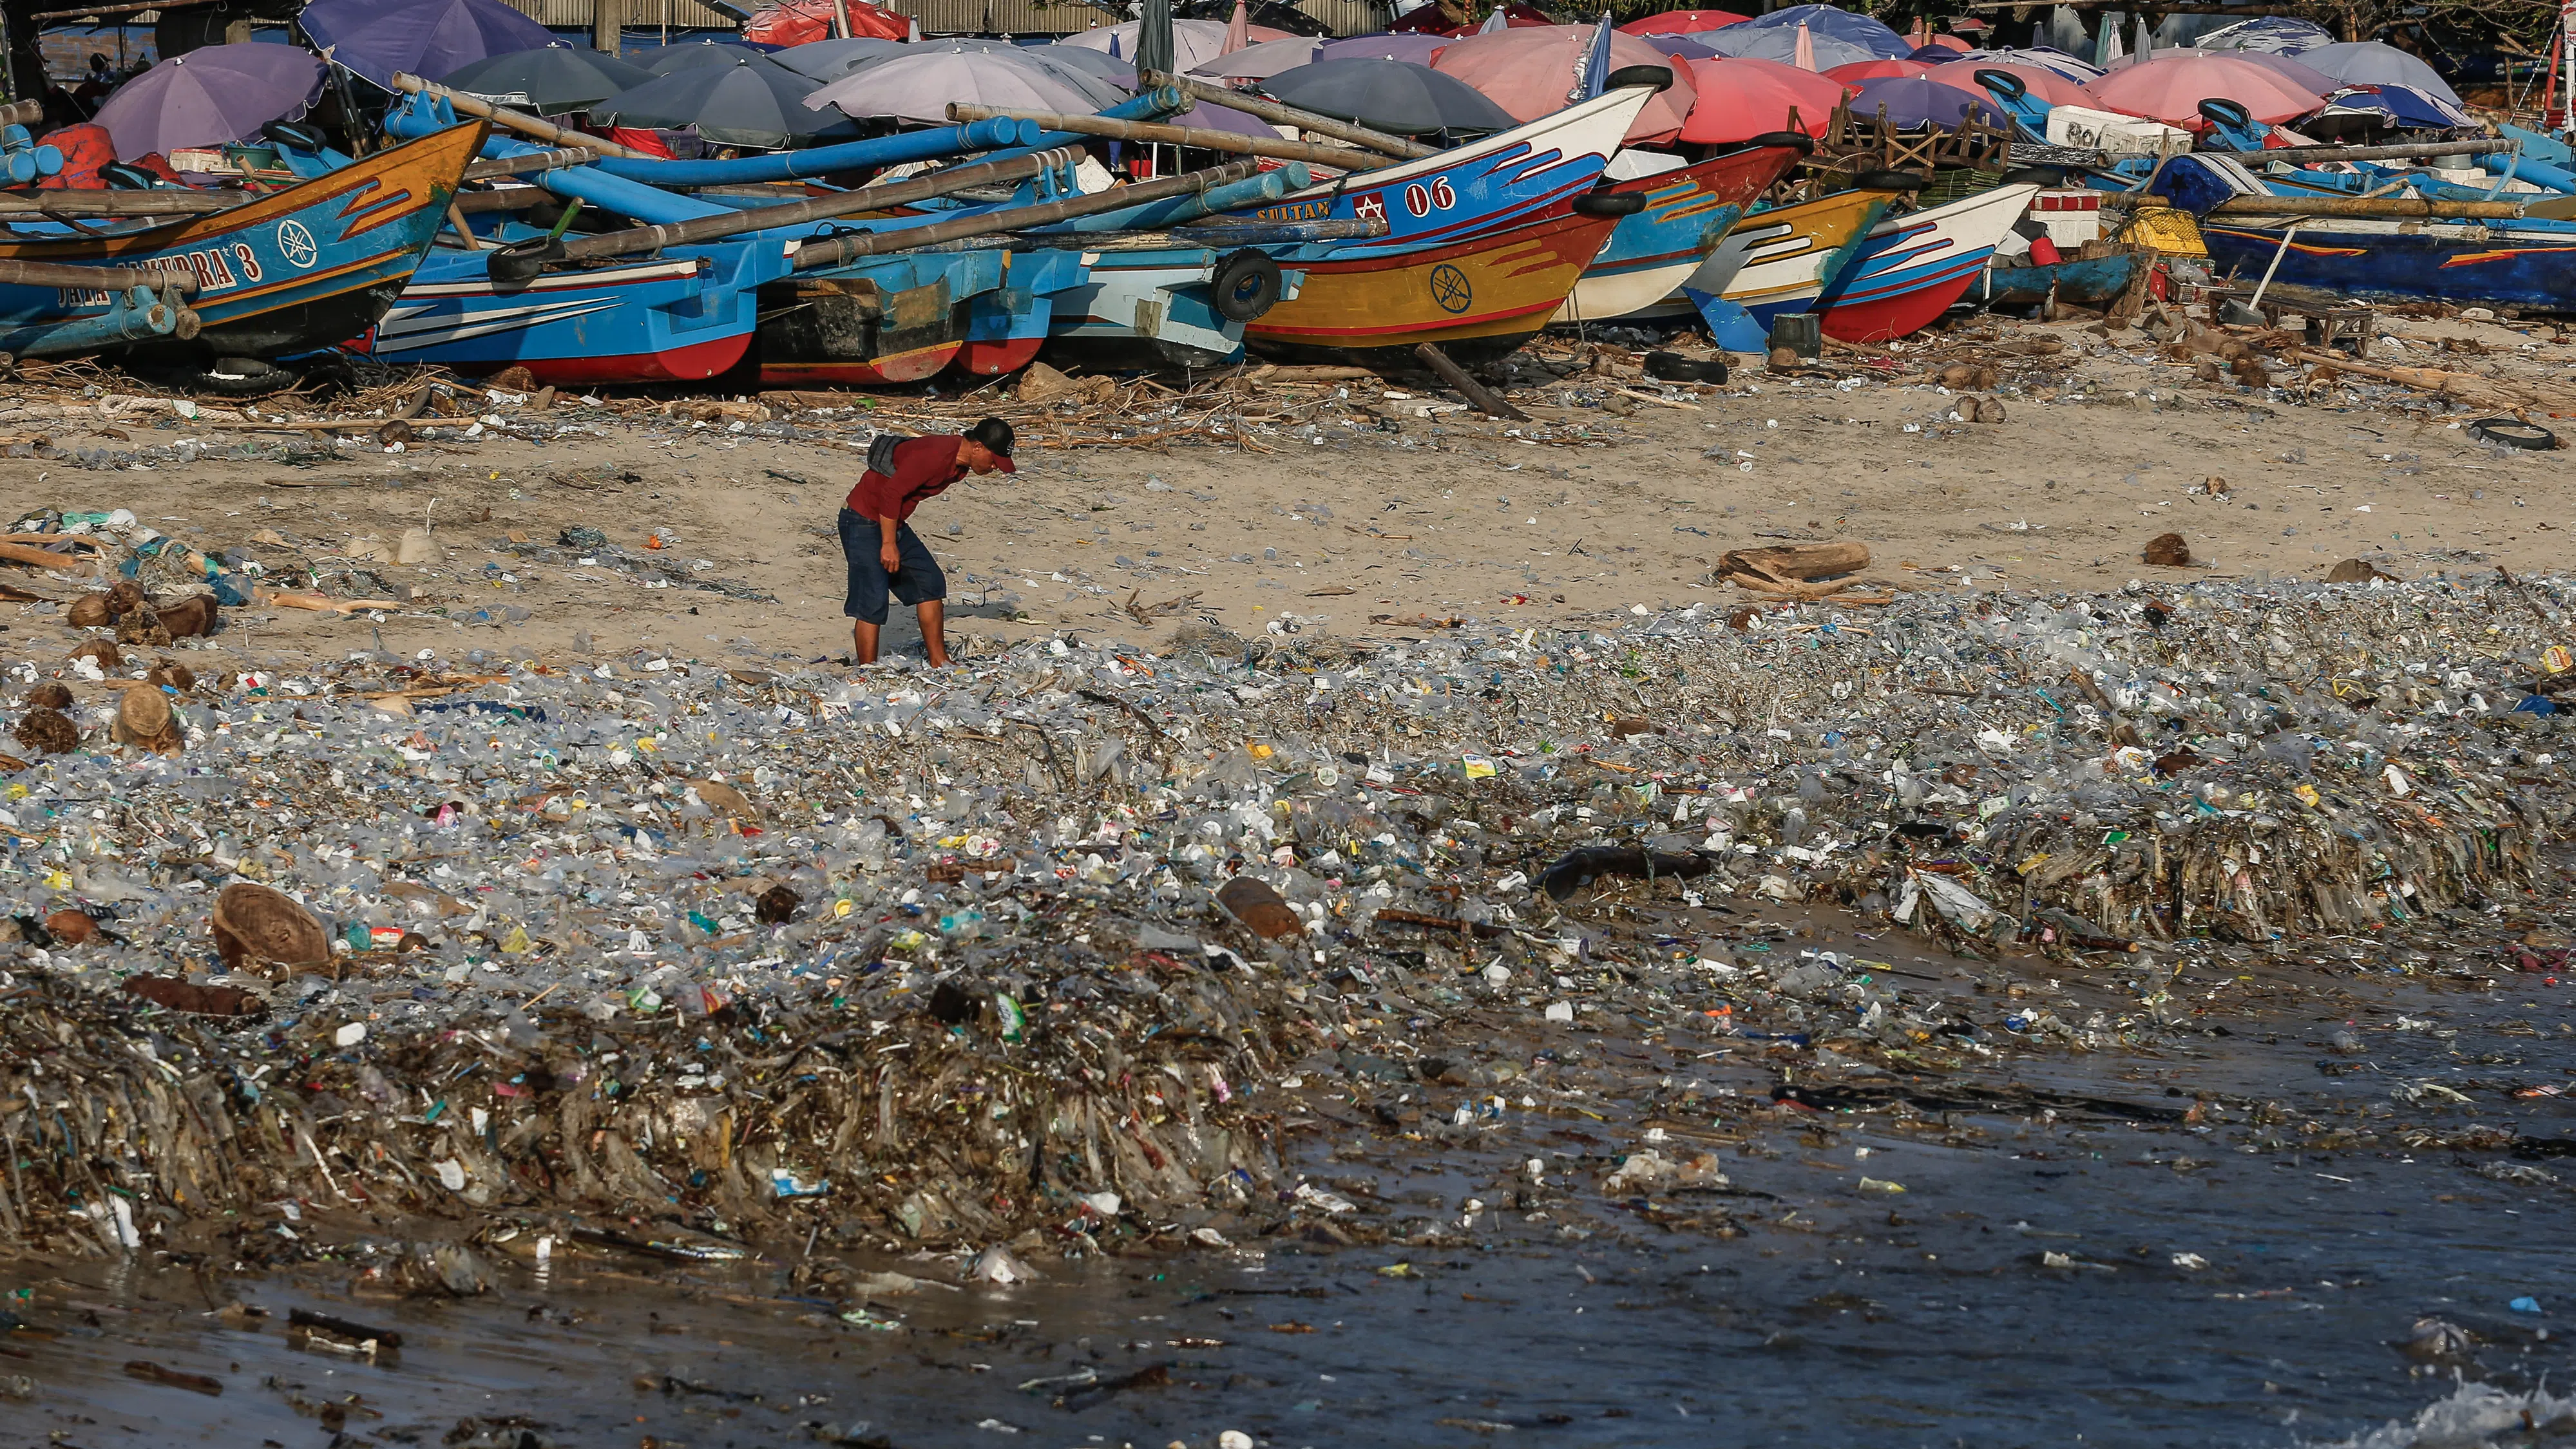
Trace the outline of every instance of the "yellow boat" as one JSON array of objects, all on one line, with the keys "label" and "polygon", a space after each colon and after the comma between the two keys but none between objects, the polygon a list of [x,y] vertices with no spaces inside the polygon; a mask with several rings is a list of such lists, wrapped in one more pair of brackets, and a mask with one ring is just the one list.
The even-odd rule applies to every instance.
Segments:
[{"label": "yellow boat", "polygon": [[1893,199],[1887,191],[1855,189],[1834,193],[1817,200],[1745,214],[1684,286],[1686,290],[1723,298],[1765,319],[1774,312],[1803,310],[1842,269]]},{"label": "yellow boat", "polygon": [[1431,341],[1462,363],[1507,355],[1544,328],[1607,241],[1618,219],[1560,212],[1505,229],[1417,252],[1294,262],[1306,275],[1300,291],[1245,328],[1247,349],[1273,359],[1362,364],[1396,362],[1416,366],[1411,348]]}]

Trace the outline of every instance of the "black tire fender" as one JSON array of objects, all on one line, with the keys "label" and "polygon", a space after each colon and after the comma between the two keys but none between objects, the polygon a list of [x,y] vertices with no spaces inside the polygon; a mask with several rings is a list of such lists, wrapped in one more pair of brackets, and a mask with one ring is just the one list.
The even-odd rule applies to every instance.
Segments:
[{"label": "black tire fender", "polygon": [[1647,200],[1643,192],[1624,192],[1600,190],[1582,194],[1573,200],[1572,209],[1578,214],[1596,217],[1606,216],[1621,217],[1636,214],[1644,209]]},{"label": "black tire fender", "polygon": [[2467,432],[2474,438],[2511,448],[2532,451],[2549,451],[2560,447],[2560,441],[2555,433],[2544,427],[2509,417],[2492,417],[2475,420],[2466,425]]},{"label": "black tire fender", "polygon": [[1225,320],[1248,323],[1265,315],[1280,299],[1283,288],[1281,269],[1273,258],[1258,249],[1244,248],[1229,254],[1216,265],[1209,284],[1211,307]]}]

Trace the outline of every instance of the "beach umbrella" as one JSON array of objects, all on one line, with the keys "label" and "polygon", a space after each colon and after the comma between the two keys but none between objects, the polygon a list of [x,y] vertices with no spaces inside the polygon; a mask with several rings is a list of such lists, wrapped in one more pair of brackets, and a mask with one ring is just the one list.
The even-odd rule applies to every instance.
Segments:
[{"label": "beach umbrella", "polygon": [[1917,46],[1914,54],[1915,58],[1939,61],[1954,57],[1975,48],[1971,42],[1960,36],[1945,34],[1931,36],[1922,44]]},{"label": "beach umbrella", "polygon": [[[1177,70],[1172,18],[1169,0],[1143,0],[1135,45],[1130,57],[1138,73],[1170,74]],[[1218,35],[1219,52],[1232,48],[1233,31],[1229,24]]]},{"label": "beach umbrella", "polygon": [[546,47],[556,42],[553,32],[498,0],[318,0],[300,13],[297,23],[325,58],[376,84],[390,88],[391,77],[398,72],[424,76],[443,75],[490,56]]},{"label": "beach umbrella", "polygon": [[1321,42],[1315,58],[1319,60],[1360,58],[1394,60],[1427,65],[1452,42],[1451,38],[1427,34],[1395,34],[1389,33],[1325,40]]},{"label": "beach umbrella", "polygon": [[[1676,140],[1701,146],[1738,144],[1764,134],[1795,129],[1810,135],[1821,134],[1835,108],[1852,90],[1841,83],[1773,60],[1723,58],[1689,62],[1697,99]],[[1789,119],[1793,107],[1797,118],[1794,127]]]},{"label": "beach umbrella", "polygon": [[[1473,86],[1518,120],[1528,122],[1562,109],[1579,96],[1585,63],[1598,37],[1594,26],[1522,27],[1461,38],[1440,52],[1431,69]],[[1629,128],[1625,140],[1633,143],[1671,136],[1679,130],[1696,96],[1686,66],[1677,64],[1642,39],[1613,30],[1607,34],[1607,69],[1615,70],[1634,65],[1661,67],[1674,72],[1674,86],[1651,99]]]},{"label": "beach umbrella", "polygon": [[2335,38],[2329,31],[2311,21],[2285,16],[2266,16],[2247,20],[2206,32],[2195,43],[2197,48],[2207,50],[2237,50],[2293,53],[2334,43]]},{"label": "beach umbrella", "polygon": [[1849,63],[1832,67],[1820,73],[1853,86],[1874,79],[1922,76],[1933,68],[1924,62],[1910,59],[1895,60],[1874,59],[1867,61]]},{"label": "beach umbrella", "polygon": [[[1282,71],[1315,62],[1322,42],[1316,37],[1293,36],[1281,39],[1257,42],[1190,67],[1189,74],[1220,78],[1265,79]],[[1104,53],[1085,50],[1085,54],[1099,55]]]},{"label": "beach umbrella", "polygon": [[1650,46],[1669,57],[1694,60],[1717,58],[1717,51],[1696,39],[1686,34],[1655,33],[1639,36]]},{"label": "beach umbrella", "polygon": [[813,41],[776,52],[768,58],[815,81],[835,80],[860,66],[905,54],[908,48],[906,41],[871,37]]},{"label": "beach umbrella", "polygon": [[[1223,55],[1228,25],[1222,22],[1184,19],[1171,21],[1175,68],[1183,72]],[[1100,27],[1070,35],[1052,45],[1030,48],[1042,52],[1060,46],[1092,49],[1130,58],[1136,57],[1139,21]],[[1288,32],[1252,24],[1246,28],[1252,41],[1284,39]]]},{"label": "beach umbrella", "polygon": [[2295,62],[2347,85],[2402,86],[2457,106],[2460,98],[2450,85],[2424,59],[2377,40],[2323,45],[2297,52]]},{"label": "beach umbrella", "polygon": [[1774,30],[1788,32],[1804,24],[1821,44],[1828,39],[1862,47],[1876,58],[1897,58],[1909,55],[1915,47],[1878,19],[1822,4],[1802,4],[1761,15],[1724,29],[1720,33]]},{"label": "beach umbrella", "polygon": [[2270,70],[2245,58],[2176,52],[2121,69],[2083,87],[2098,108],[2151,119],[2198,132],[2209,125],[2197,108],[2206,99],[2231,100],[2243,105],[2256,122],[2270,125],[2317,110],[2324,98],[2296,87]]},{"label": "beach umbrella", "polygon": [[2414,87],[2390,82],[2349,91],[2337,98],[2339,104],[2356,106],[2369,105],[2388,113],[2396,126],[2409,128],[2436,128],[2474,125],[2476,119],[2449,98]]},{"label": "beach umbrella", "polygon": [[694,129],[701,138],[714,145],[777,149],[856,138],[859,130],[846,119],[819,114],[807,104],[818,83],[761,56],[746,56],[729,65],[694,65],[682,67],[597,104],[592,111],[593,122],[604,126],[661,130]]},{"label": "beach umbrella", "polygon": [[1498,7],[1489,12],[1485,20],[1474,29],[1476,34],[1489,34],[1510,28],[1513,23],[1506,7]]},{"label": "beach umbrella", "polygon": [[2000,122],[2001,115],[1982,90],[1972,91],[1919,77],[1893,77],[1863,82],[1850,102],[1854,118],[1874,121],[1883,107],[1888,125],[1903,128],[1930,126],[1953,128],[1969,117],[1990,123]]},{"label": "beach umbrella", "polygon": [[300,117],[320,96],[326,72],[323,63],[299,48],[266,43],[237,43],[204,47],[163,61],[119,87],[100,107],[93,121],[109,133],[118,161],[251,138],[270,122]]},{"label": "beach umbrella", "polygon": [[1994,62],[2012,65],[2028,65],[2052,71],[2080,85],[2098,78],[2106,72],[2066,52],[2048,47],[2002,48],[1970,51],[1958,59]]},{"label": "beach umbrella", "polygon": [[1814,69],[1889,57],[1880,49],[1794,27],[1756,27],[1752,22],[1711,32],[1695,33],[1692,37],[1724,57],[1762,59],[1797,66],[1803,38],[1811,63],[1799,68]]},{"label": "beach umbrella", "polygon": [[1253,42],[1250,36],[1250,24],[1246,0],[1235,0],[1222,44],[1224,53],[1230,54],[1246,48]]},{"label": "beach umbrella", "polygon": [[1802,23],[1797,27],[1792,48],[1792,63],[1798,68],[1811,71],[1821,71],[1816,52],[1813,34],[1808,26]]},{"label": "beach umbrella", "polygon": [[729,41],[702,39],[659,47],[645,54],[639,64],[657,78],[690,67],[730,65],[746,57],[768,59],[769,53]]},{"label": "beach umbrella", "polygon": [[2094,59],[2096,64],[2107,71],[2117,67],[2127,56],[2117,24],[2105,22],[2101,27],[2096,41]]},{"label": "beach umbrella", "polygon": [[1454,36],[1513,27],[1545,26],[1558,22],[1530,5],[1514,3],[1497,6],[1481,26],[1452,26],[1447,24],[1440,5],[1424,4],[1408,12],[1387,27],[1388,33],[1424,33]]},{"label": "beach umbrella", "polygon": [[1624,23],[1617,28],[1627,33],[1642,36],[1661,34],[1687,34],[1718,29],[1750,20],[1749,16],[1718,10],[1685,9],[1665,12]]},{"label": "beach umbrella", "polygon": [[597,102],[651,80],[651,72],[603,53],[558,42],[543,48],[490,57],[469,64],[436,79],[444,86],[493,104],[546,115],[585,110]]},{"label": "beach umbrella", "polygon": [[1317,62],[1272,76],[1261,89],[1286,104],[1396,134],[1488,133],[1512,128],[1519,120],[1477,88],[1432,68],[1401,61],[1347,59]]},{"label": "beach umbrella", "polygon": [[2011,75],[2023,83],[2030,95],[2051,106],[2068,104],[2091,108],[2093,100],[2076,82],[2053,70],[2032,64],[2002,62],[1983,59],[1965,59],[1951,62],[1925,72],[1926,79],[1984,93],[1975,76],[1980,71],[1999,71]]},{"label": "beach umbrella", "polygon": [[[1092,113],[1118,103],[1126,97],[1106,81],[1056,65],[1015,48],[986,51],[949,43],[910,47],[912,53],[865,66],[810,93],[803,104],[818,110],[831,105],[854,117],[885,117],[946,125],[948,103],[959,100],[997,108]],[[1040,53],[1053,47],[1034,47]]]}]

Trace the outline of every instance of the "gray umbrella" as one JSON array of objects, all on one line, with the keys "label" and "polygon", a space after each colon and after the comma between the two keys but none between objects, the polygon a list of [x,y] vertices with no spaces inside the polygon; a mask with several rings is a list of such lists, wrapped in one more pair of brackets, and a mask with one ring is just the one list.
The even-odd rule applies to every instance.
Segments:
[{"label": "gray umbrella", "polygon": [[1170,73],[1176,68],[1170,0],[1143,0],[1133,61],[1138,72]]},{"label": "gray umbrella", "polygon": [[746,56],[766,58],[766,53],[744,45],[714,40],[700,40],[663,46],[649,53],[642,67],[655,76],[671,74],[674,70],[698,66],[726,64]]},{"label": "gray umbrella", "polygon": [[810,42],[775,52],[770,58],[780,65],[818,81],[834,80],[862,65],[904,54],[909,48],[908,42],[872,37],[853,37]]},{"label": "gray umbrella", "polygon": [[551,114],[580,110],[653,79],[651,72],[600,52],[558,44],[537,49],[495,56],[468,64],[439,79],[443,85],[499,105]]},{"label": "gray umbrella", "polygon": [[1455,78],[1415,63],[1356,58],[1323,61],[1284,71],[1261,83],[1262,91],[1290,105],[1397,134],[1486,133],[1510,129],[1520,123],[1480,92]]},{"label": "gray umbrella", "polygon": [[694,128],[703,139],[718,145],[777,149],[856,138],[862,133],[849,120],[807,107],[804,99],[819,89],[818,83],[762,57],[750,56],[726,66],[684,66],[598,104],[592,111],[593,121],[601,125],[663,129]]}]

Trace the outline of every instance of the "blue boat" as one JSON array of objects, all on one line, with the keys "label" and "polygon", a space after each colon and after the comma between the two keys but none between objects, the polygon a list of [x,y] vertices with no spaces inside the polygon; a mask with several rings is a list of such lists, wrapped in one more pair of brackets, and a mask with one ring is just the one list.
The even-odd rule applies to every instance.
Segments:
[{"label": "blue boat", "polygon": [[2047,264],[1994,262],[1972,282],[1962,300],[1996,307],[2037,306],[2052,301],[2099,309],[2112,305],[2127,292],[2141,268],[2153,265],[2153,253],[2143,248],[2130,248],[2091,257],[2066,259]]}]

